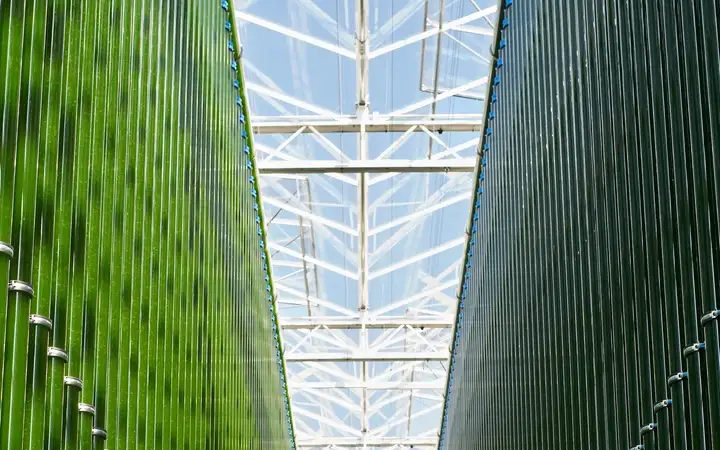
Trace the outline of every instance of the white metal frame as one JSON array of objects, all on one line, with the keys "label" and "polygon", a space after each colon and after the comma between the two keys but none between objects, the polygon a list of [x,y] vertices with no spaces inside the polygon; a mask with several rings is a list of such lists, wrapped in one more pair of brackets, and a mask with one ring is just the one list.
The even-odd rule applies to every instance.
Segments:
[{"label": "white metal frame", "polygon": [[[428,17],[428,0],[409,0],[397,20],[425,7],[424,29],[405,38],[386,44],[387,25],[370,35],[370,0],[354,0],[354,31],[340,30],[313,0],[292,0],[327,31],[338,34],[336,43],[311,35],[297,26],[282,25],[249,12],[236,0],[236,15],[241,27],[257,27],[283,35],[292,42],[320,49],[355,64],[355,113],[342,115],[285,92],[246,58],[243,66],[252,76],[245,85],[249,93],[276,108],[278,115],[251,116],[254,133],[268,139],[257,140],[263,202],[270,213],[267,218],[280,317],[298,448],[436,448],[455,316],[458,262],[442,269],[438,274],[418,273],[409,296],[382,303],[371,295],[371,283],[380,283],[385,276],[446,252],[459,253],[465,238],[460,234],[431,248],[413,248],[407,241],[434,214],[471,199],[469,172],[475,171],[478,137],[450,146],[447,133],[481,131],[482,114],[438,114],[435,105],[452,97],[483,100],[475,93],[488,82],[485,76],[441,88],[438,78],[443,36],[456,43],[472,56],[489,61],[486,49],[474,49],[456,38],[457,33],[491,35],[489,16],[496,12],[495,0],[472,0],[476,10],[462,17],[444,22],[445,0],[441,0],[437,18]],[[432,88],[420,83],[419,90],[430,94],[417,102],[389,111],[372,111],[370,104],[369,68],[373,60],[415,44],[423,46],[421,66],[425,58],[425,41],[433,37],[437,44]],[[394,187],[373,200],[369,194],[370,187],[403,174],[433,173],[445,174],[444,184],[414,204],[415,210],[394,220],[377,223],[378,213],[409,180],[400,176]],[[423,134],[435,151],[418,160],[394,159],[412,135]],[[354,283],[357,305],[340,304],[322,278],[333,275]],[[376,133],[403,133],[373,159],[369,158],[369,135]],[[339,132],[355,135],[356,155],[351,157],[328,137]],[[306,158],[300,139],[304,136],[331,159]],[[338,182],[358,192],[355,205],[349,204],[333,183]],[[413,422],[436,416],[435,425],[418,432],[411,432]],[[391,264],[381,264],[391,250],[401,247],[406,257]],[[322,189],[335,203],[314,204],[312,189]],[[352,224],[342,223],[328,209],[349,212]],[[304,311],[302,315],[284,315],[284,310]],[[282,182],[294,179],[295,193]],[[302,78],[301,70],[293,67],[293,76]],[[371,46],[371,37],[382,44]]]}]

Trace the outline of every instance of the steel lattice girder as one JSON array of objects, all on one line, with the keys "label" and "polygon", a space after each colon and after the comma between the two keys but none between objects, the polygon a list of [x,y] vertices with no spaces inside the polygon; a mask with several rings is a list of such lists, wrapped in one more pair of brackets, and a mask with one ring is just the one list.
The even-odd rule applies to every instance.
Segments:
[{"label": "steel lattice girder", "polygon": [[[264,202],[270,212],[267,219],[280,312],[280,327],[286,343],[286,360],[299,446],[390,447],[401,445],[436,447],[457,297],[459,256],[450,259],[465,242],[464,225],[471,176],[481,162],[476,160],[479,136],[474,134],[449,143],[456,133],[475,133],[482,127],[483,116],[475,113],[436,113],[437,104],[451,98],[470,97],[482,100],[475,90],[488,84],[486,76],[439,87],[439,82],[420,83],[424,97],[405,106],[379,111],[370,109],[370,67],[389,55],[434,41],[439,56],[442,39],[455,32],[470,33],[472,25],[496,13],[495,1],[484,0],[484,7],[458,17],[423,18],[423,30],[386,44],[382,32],[370,33],[369,18],[373,4],[367,0],[354,0],[355,27],[347,33],[329,15],[311,0],[296,0],[299,9],[291,13],[289,24],[236,5],[238,18],[248,32],[244,64],[253,77],[246,85],[251,98],[277,109],[278,115],[252,114],[257,147],[264,156],[258,163]],[[253,58],[253,32],[281,35],[296,54],[311,48],[355,64],[356,109],[352,115],[335,114],[332,106],[316,104],[297,87],[292,95],[280,88],[259,58]],[[410,244],[433,219],[458,206],[462,219],[453,223],[457,235],[420,246]],[[412,290],[393,296],[374,294],[396,274],[405,274],[412,268]],[[432,171],[440,186],[413,201],[398,200],[408,189]],[[420,138],[434,151],[406,160],[394,159]],[[332,33],[336,43],[304,30],[298,16],[312,17],[313,24]],[[330,278],[333,285],[354,284],[352,295],[328,291],[324,279]],[[382,219],[382,209],[401,205],[409,210],[400,217]],[[293,84],[300,85],[304,70],[300,56],[292,67]],[[447,262],[427,273],[416,267],[440,256]],[[338,138],[340,134],[357,138],[352,157]],[[429,417],[428,427],[411,433],[411,422]],[[387,134],[392,141],[377,149],[372,138]],[[329,160],[308,156],[308,146],[334,158]],[[425,0],[412,0],[404,7],[421,11]],[[343,193],[349,187],[356,197],[354,204]],[[316,63],[308,73],[319,74],[325,69]],[[406,438],[393,437],[403,427]],[[391,253],[404,252],[403,258],[393,259]]]}]

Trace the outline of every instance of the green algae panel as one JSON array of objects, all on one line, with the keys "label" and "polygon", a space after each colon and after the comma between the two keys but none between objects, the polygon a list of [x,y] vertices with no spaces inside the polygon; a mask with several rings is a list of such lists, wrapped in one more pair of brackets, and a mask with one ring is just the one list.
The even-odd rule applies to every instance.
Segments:
[{"label": "green algae panel", "polygon": [[211,0],[0,0],[0,286],[0,335],[0,449],[289,449],[292,444],[273,305],[250,140],[231,4]]}]

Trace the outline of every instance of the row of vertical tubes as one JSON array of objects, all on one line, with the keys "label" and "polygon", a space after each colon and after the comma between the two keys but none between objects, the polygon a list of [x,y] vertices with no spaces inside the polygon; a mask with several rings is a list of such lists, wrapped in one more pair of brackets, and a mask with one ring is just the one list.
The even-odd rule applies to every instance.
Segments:
[{"label": "row of vertical tubes", "polygon": [[[30,313],[35,292],[29,283],[18,280],[9,280],[9,266],[14,254],[14,248],[9,244],[0,241],[0,269],[4,275],[5,293],[5,315],[3,335],[2,396],[3,419],[0,443],[4,449],[37,448],[52,447],[48,442],[57,442],[62,434],[65,448],[103,448],[107,434],[104,429],[94,427],[78,438],[87,445],[79,446],[77,431],[77,418],[79,414],[87,415],[92,425],[95,415],[95,406],[79,402],[79,394],[83,387],[82,379],[65,374],[65,366],[68,362],[68,353],[62,348],[49,346],[54,323],[45,316]],[[55,427],[51,419],[49,428],[44,428],[46,389],[49,380],[51,393],[54,387],[62,392],[63,411],[62,422],[55,420]],[[51,383],[58,380],[62,382]]]},{"label": "row of vertical tubes", "polygon": [[[715,0],[569,0],[519,0],[499,2],[494,64],[490,73],[476,189],[483,203],[473,202],[465,269],[458,298],[462,333],[456,335],[440,441],[445,449],[492,448],[560,449],[564,448],[672,450],[720,448],[720,345],[718,339],[720,256],[720,3]],[[491,150],[493,159],[484,167]]]},{"label": "row of vertical tubes", "polygon": [[253,169],[249,131],[242,81],[232,6],[227,1],[167,0],[0,0],[0,171],[0,442],[0,450],[174,449],[178,448],[255,449],[295,447],[276,317],[269,297],[271,282],[257,210],[257,190],[245,182],[246,173]]}]

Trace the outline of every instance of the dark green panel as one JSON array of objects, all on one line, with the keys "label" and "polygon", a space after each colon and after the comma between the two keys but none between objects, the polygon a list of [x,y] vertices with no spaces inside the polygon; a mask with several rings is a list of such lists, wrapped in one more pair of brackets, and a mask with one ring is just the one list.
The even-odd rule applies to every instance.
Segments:
[{"label": "dark green panel", "polygon": [[720,348],[718,341],[720,270],[720,148],[720,54],[718,50],[720,3],[715,0],[664,1],[660,0],[501,0],[494,47],[496,65],[490,75],[473,208],[471,212],[453,352],[441,433],[441,448],[458,450],[509,448],[548,449],[720,449]]},{"label": "dark green panel", "polygon": [[294,449],[283,363],[262,216],[232,3],[194,0],[0,0],[0,244],[0,282],[9,287],[1,293],[0,447],[4,450],[31,449]]}]

